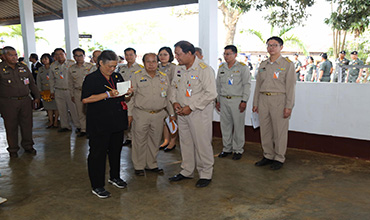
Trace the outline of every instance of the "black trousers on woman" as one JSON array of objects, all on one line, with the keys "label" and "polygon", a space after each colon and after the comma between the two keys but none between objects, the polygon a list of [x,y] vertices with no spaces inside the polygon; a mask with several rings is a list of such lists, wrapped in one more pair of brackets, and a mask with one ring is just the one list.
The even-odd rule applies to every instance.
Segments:
[{"label": "black trousers on woman", "polygon": [[110,169],[110,178],[120,178],[120,162],[121,154],[123,139],[123,131],[112,133],[103,133],[96,135],[91,135],[89,138],[89,146],[90,146],[88,158],[88,171],[91,184],[92,188],[100,188],[105,186],[105,182],[106,159],[108,154]]}]

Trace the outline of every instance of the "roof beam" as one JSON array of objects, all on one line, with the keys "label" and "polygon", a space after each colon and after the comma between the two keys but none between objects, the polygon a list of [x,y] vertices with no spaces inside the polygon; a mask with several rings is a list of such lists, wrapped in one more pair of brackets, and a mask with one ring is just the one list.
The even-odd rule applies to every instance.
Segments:
[{"label": "roof beam", "polygon": [[48,6],[37,0],[33,0],[34,3],[47,10],[51,13],[57,16],[57,17],[62,19],[63,17],[63,15],[57,11],[56,11]]},{"label": "roof beam", "polygon": [[87,2],[91,5],[93,6],[102,12],[105,13],[105,9],[98,4],[92,0],[84,0]]}]

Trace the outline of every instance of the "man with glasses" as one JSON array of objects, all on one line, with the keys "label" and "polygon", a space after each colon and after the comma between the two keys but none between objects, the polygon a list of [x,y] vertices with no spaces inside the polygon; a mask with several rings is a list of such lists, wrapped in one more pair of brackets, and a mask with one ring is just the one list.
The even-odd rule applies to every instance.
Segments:
[{"label": "man with glasses", "polygon": [[287,147],[287,143],[289,120],[294,104],[295,94],[296,76],[293,62],[288,59],[281,56],[281,51],[283,48],[283,40],[280,38],[275,36],[267,39],[267,50],[270,56],[267,60],[263,61],[260,66],[257,77],[253,103],[253,107],[252,111],[259,114],[261,141],[263,152],[263,159],[255,163],[256,166],[261,166],[270,165],[271,170],[276,170],[280,169],[285,161],[285,155]]},{"label": "man with glasses", "polygon": [[85,76],[97,70],[96,66],[91,63],[85,62],[85,52],[82,48],[77,48],[73,50],[73,56],[76,62],[76,63],[72,65],[69,69],[68,86],[71,96],[72,102],[74,102],[76,106],[78,116],[81,127],[80,133],[76,136],[81,137],[86,136],[86,117],[81,99],[82,86]]},{"label": "man with glasses", "polygon": [[216,84],[218,96],[217,97],[216,109],[220,112],[220,118],[223,146],[223,151],[217,156],[222,158],[234,153],[232,159],[237,161],[241,158],[244,151],[245,137],[244,127],[246,108],[250,93],[251,79],[250,69],[244,63],[236,61],[237,53],[237,48],[233,45],[229,45],[224,48],[224,58],[226,62],[220,65],[218,72]]}]

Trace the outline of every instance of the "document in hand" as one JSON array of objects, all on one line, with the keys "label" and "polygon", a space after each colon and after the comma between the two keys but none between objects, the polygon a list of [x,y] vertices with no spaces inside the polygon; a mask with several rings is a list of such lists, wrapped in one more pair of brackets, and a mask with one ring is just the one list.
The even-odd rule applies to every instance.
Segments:
[{"label": "document in hand", "polygon": [[130,81],[121,82],[117,83],[117,89],[119,93],[118,97],[119,96],[121,96],[127,93],[128,89],[131,88],[131,81],[129,80]]},{"label": "document in hand", "polygon": [[258,113],[256,112],[252,112],[251,119],[252,125],[254,129],[258,128],[260,126],[259,117]]},{"label": "document in hand", "polygon": [[175,134],[177,132],[178,126],[176,122],[172,120],[171,122],[169,115],[168,117],[167,115],[167,118],[165,120],[167,127],[168,127],[171,134]]}]

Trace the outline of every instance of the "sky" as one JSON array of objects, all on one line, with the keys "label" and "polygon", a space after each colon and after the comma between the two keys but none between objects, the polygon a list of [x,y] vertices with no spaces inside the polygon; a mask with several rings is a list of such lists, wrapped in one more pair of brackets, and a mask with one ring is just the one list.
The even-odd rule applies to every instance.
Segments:
[{"label": "sky", "polygon": [[[188,40],[198,47],[198,21],[198,15],[192,15],[179,18],[172,14],[175,11],[180,11],[185,7],[193,9],[197,9],[197,4],[192,5],[171,7],[127,12],[96,16],[84,17],[78,19],[79,34],[83,33],[92,34],[91,43],[84,39],[80,40],[82,47],[97,42],[103,45],[108,49],[113,49],[118,54],[122,55],[125,48],[130,47],[137,49],[138,54],[143,54],[147,52],[157,52],[160,47],[165,46],[173,47],[176,42],[180,40]],[[302,40],[310,51],[326,51],[332,44],[331,30],[324,22],[325,17],[329,17],[330,11],[330,4],[323,0],[318,0],[315,5],[307,10],[311,15],[304,24],[306,26],[294,28],[291,32]],[[239,33],[241,29],[253,29],[262,31],[267,38],[270,33],[270,25],[262,18],[266,12],[251,11],[242,16],[237,26],[237,32],[234,43],[240,50],[247,51],[265,51],[265,45],[253,36]],[[39,34],[48,41],[38,41],[36,45],[37,53],[40,54],[53,51],[57,47],[64,47],[64,27],[63,20],[52,20],[54,21],[39,22],[35,23],[35,27],[43,29]],[[218,50],[220,55],[222,54],[226,32],[222,22],[222,14],[219,10],[218,17],[218,28],[219,46]],[[18,48],[22,48],[22,42],[13,40],[6,43]],[[286,46],[284,50],[298,51],[298,48]],[[5,27],[0,27],[0,32],[6,31]]]}]

